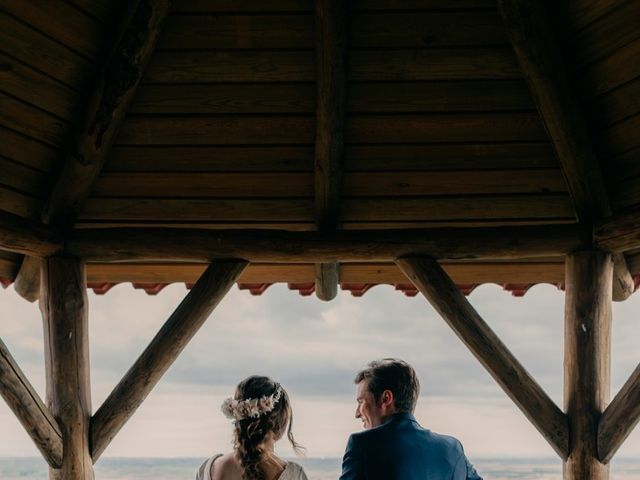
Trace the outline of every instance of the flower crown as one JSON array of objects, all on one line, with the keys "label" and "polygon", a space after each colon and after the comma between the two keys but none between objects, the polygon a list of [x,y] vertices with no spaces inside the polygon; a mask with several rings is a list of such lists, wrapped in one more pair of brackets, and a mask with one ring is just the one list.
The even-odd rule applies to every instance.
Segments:
[{"label": "flower crown", "polygon": [[232,398],[228,398],[224,400],[221,406],[221,410],[226,417],[237,421],[249,418],[257,418],[272,411],[280,400],[282,395],[282,388],[278,385],[275,392],[270,395],[257,398],[249,398],[241,400],[237,400]]}]

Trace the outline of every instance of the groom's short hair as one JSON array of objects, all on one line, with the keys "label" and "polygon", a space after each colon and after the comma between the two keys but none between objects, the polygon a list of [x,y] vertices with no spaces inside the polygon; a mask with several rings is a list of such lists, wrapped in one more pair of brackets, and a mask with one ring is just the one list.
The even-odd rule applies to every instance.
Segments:
[{"label": "groom's short hair", "polygon": [[379,360],[375,360],[369,363],[367,367],[359,372],[356,376],[354,382],[357,384],[364,380],[368,380],[368,390],[373,396],[377,403],[380,400],[382,393],[386,390],[390,390],[394,395],[396,411],[412,413],[415,408],[419,394],[420,387],[418,379],[414,369],[406,362],[402,360],[393,358],[387,358]]}]

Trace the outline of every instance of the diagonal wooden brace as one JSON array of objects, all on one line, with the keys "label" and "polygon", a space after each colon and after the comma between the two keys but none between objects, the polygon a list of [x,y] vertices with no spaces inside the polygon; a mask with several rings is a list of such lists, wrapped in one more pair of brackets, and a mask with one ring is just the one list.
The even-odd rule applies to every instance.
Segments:
[{"label": "diagonal wooden brace", "polygon": [[569,450],[569,437],[567,417],[550,398],[513,355],[481,317],[442,268],[435,260],[425,257],[405,257],[396,260],[397,265],[428,300],[491,375],[561,457],[566,460]]},{"label": "diagonal wooden brace", "polygon": [[242,260],[228,260],[216,262],[207,268],[188,294],[158,332],[151,342],[96,412],[91,420],[91,452],[94,463],[116,435],[137,409],[209,316],[238,278],[248,263]]}]

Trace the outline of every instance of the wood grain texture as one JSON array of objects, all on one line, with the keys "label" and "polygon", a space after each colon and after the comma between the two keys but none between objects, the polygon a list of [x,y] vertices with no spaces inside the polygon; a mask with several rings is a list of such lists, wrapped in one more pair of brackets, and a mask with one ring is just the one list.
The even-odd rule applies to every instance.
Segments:
[{"label": "wood grain texture", "polygon": [[637,425],[640,418],[640,365],[632,373],[629,378],[605,410],[600,419],[598,426],[598,438],[597,443],[599,460],[606,464],[612,459],[618,449]]},{"label": "wood grain texture", "polygon": [[59,148],[65,145],[70,133],[70,124],[66,121],[56,117],[32,106],[0,92],[0,124],[15,131],[51,146]]},{"label": "wood grain texture", "polygon": [[0,30],[2,34],[3,53],[10,53],[12,57],[17,58],[23,63],[44,72],[49,76],[78,91],[85,87],[87,81],[93,73],[92,62],[65,47],[43,34],[3,12],[0,12]]},{"label": "wood grain texture", "polygon": [[[329,232],[301,232],[270,230],[215,230],[140,228],[83,229],[72,232],[66,243],[67,251],[89,261],[152,260],[179,260],[204,262],[222,258],[243,258],[251,262],[306,263],[345,261],[350,262],[363,262],[390,261],[402,255],[415,254],[428,255],[442,260],[481,259],[510,259],[555,256],[581,247],[580,232],[574,225],[548,225],[543,228],[538,226],[512,227],[468,228],[360,230]],[[184,249],[185,244],[191,245],[189,249]]]},{"label": "wood grain texture", "polygon": [[[317,90],[314,177],[314,215],[317,228],[322,231],[329,231],[339,228],[341,215],[341,199],[343,186],[345,125],[347,90],[347,67],[350,3],[342,0],[321,0],[316,3],[316,21],[315,26],[316,48]],[[333,300],[337,293],[339,278],[339,265],[336,263],[316,264],[315,271],[316,296],[323,301]]]},{"label": "wood grain texture", "polygon": [[61,152],[57,149],[26,136],[9,128],[0,126],[0,156],[4,157],[31,167],[39,171],[48,172],[54,171],[59,163]]},{"label": "wood grain texture", "polygon": [[63,241],[60,232],[24,218],[4,211],[0,211],[0,249],[23,254],[43,257],[51,255],[61,249]]},{"label": "wood grain texture", "polygon": [[640,113],[640,80],[636,80],[627,83],[615,89],[593,99],[591,103],[591,116],[596,120],[597,125],[607,128],[623,120]]},{"label": "wood grain texture", "polygon": [[411,256],[398,258],[397,264],[411,282],[415,285],[502,388],[549,443],[561,458],[566,458],[569,451],[569,431],[567,418],[485,322],[436,261],[431,259]]},{"label": "wood grain texture", "polygon": [[[572,221],[574,217],[571,201],[566,193],[540,195],[518,195],[452,196],[383,198],[375,197],[345,198],[342,202],[342,222],[395,222],[418,221],[432,222],[461,221],[492,221],[501,220],[505,222],[542,219]],[[275,198],[103,198],[90,198],[79,218],[83,222],[97,221],[114,222],[209,222],[213,223],[236,222],[308,222],[314,219],[312,198]]]},{"label": "wood grain texture", "polygon": [[62,463],[60,469],[50,469],[50,478],[57,480],[93,480],[94,476],[89,443],[89,427],[92,410],[91,401],[87,301],[86,284],[86,273],[84,264],[77,259],[64,256],[51,256],[43,262],[41,281],[42,290],[40,296],[44,328],[47,405],[58,422],[62,433],[63,451]]},{"label": "wood grain texture", "polygon": [[640,52],[640,39],[638,39],[612,53],[612,54],[596,62],[591,64],[586,68],[580,71],[582,88],[591,95],[600,95],[608,92],[640,76],[640,66],[635,60]]},{"label": "wood grain texture", "polygon": [[[271,12],[314,12],[314,0],[281,0],[266,2],[259,0],[245,0],[240,3],[231,3],[226,0],[183,0],[173,8],[175,12],[188,13]],[[490,0],[354,0],[352,8],[355,11],[377,11],[410,9],[408,10],[422,9],[426,10],[433,9],[438,10],[447,9],[474,8],[478,9],[495,7],[495,3]]]},{"label": "wood grain texture", "polygon": [[[437,11],[405,13],[401,12],[353,13],[350,19],[349,43],[354,48],[444,47],[459,46],[488,46],[505,45],[507,41],[499,16],[495,11],[456,12],[441,10]],[[314,49],[314,17],[309,14],[290,14],[285,15],[265,14],[250,14],[204,15],[200,14],[171,16],[157,48],[164,50],[218,49]]]},{"label": "wood grain texture", "polygon": [[[34,69],[25,65],[0,51],[0,82],[2,86],[2,90],[10,95],[40,108],[66,120],[72,120],[78,95],[73,89],[62,84]],[[13,2],[13,4],[24,4],[21,2]]]},{"label": "wood grain texture", "polygon": [[579,67],[598,60],[611,54],[640,37],[638,30],[635,26],[640,22],[640,4],[633,1],[619,1],[612,10],[576,34],[569,43],[569,48],[572,53],[572,60]]},{"label": "wood grain texture", "polygon": [[620,252],[640,248],[640,208],[635,207],[613,215],[608,218],[598,222],[594,226],[594,231],[593,233],[594,243],[597,247],[607,251]]},{"label": "wood grain texture", "polygon": [[564,479],[569,480],[587,479],[608,480],[608,467],[597,459],[597,430],[601,414],[609,400],[610,389],[611,303],[613,261],[610,254],[597,251],[583,251],[567,255],[566,264],[564,388],[564,407],[569,420],[570,438],[570,450],[564,464]]},{"label": "wood grain texture", "polygon": [[133,414],[212,312],[235,282],[248,263],[240,260],[227,260],[214,263],[206,270],[151,342],[96,412],[91,420],[92,458],[95,463],[118,432]]},{"label": "wood grain texture", "polygon": [[71,225],[80,210],[92,184],[102,168],[112,143],[118,132],[153,50],[169,8],[169,0],[141,0],[131,4],[122,21],[122,32],[91,91],[84,113],[77,127],[78,131],[74,144],[67,154],[59,177],[52,190],[48,201],[43,210],[42,216],[46,223]]},{"label": "wood grain texture", "polygon": [[542,3],[525,0],[499,0],[499,7],[505,22],[514,50],[555,149],[567,182],[579,221],[588,223],[595,218],[601,218],[610,215],[611,211],[599,161],[595,154],[588,129],[574,88],[571,84],[565,61],[560,53],[559,44],[551,27],[553,19]]},{"label": "wood grain texture", "polygon": [[99,55],[102,45],[102,37],[104,33],[99,22],[86,15],[64,2],[53,2],[46,0],[30,0],[29,2],[11,1],[3,3],[3,10],[57,41],[72,50],[91,60],[95,60]]},{"label": "wood grain texture", "polygon": [[[442,267],[457,284],[491,283],[500,284],[514,283],[527,285],[540,283],[559,284],[564,283],[564,263],[560,257],[555,261],[451,263],[443,263]],[[180,282],[194,284],[207,267],[204,263],[177,263],[155,262],[152,263],[88,263],[87,268],[87,277],[90,284],[133,282],[131,283],[164,284]],[[312,263],[253,263],[246,268],[238,279],[238,283],[309,283],[314,281],[315,269]],[[406,278],[394,263],[343,263],[340,268],[340,283],[398,284],[406,283]]]},{"label": "wood grain texture", "polygon": [[59,468],[62,462],[63,451],[62,436],[58,423],[21,370],[4,343],[0,339],[0,394],[27,432],[40,452],[51,467]]},{"label": "wood grain texture", "polygon": [[[405,172],[347,172],[343,174],[342,192],[345,197],[396,197],[433,195],[505,194],[514,193],[549,193],[566,192],[566,187],[560,169],[537,169],[533,170],[480,170]],[[102,173],[92,190],[92,197],[160,197],[231,197],[238,198],[267,197],[275,198],[283,196],[282,185],[287,185],[286,196],[290,198],[313,196],[314,175],[310,173],[274,173],[270,172],[240,173],[233,172],[221,173],[151,173],[124,172],[120,173]]]}]

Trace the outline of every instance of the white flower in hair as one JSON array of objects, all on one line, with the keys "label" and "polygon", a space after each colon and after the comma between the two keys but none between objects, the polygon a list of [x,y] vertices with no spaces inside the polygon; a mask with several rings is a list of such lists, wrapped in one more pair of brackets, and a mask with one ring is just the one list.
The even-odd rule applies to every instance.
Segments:
[{"label": "white flower in hair", "polygon": [[267,396],[263,396],[259,398],[249,398],[241,400],[237,400],[232,398],[228,398],[224,400],[221,406],[221,410],[226,417],[237,421],[249,418],[257,418],[267,413],[271,412],[279,401],[282,395],[282,389],[279,385],[273,394]]}]

